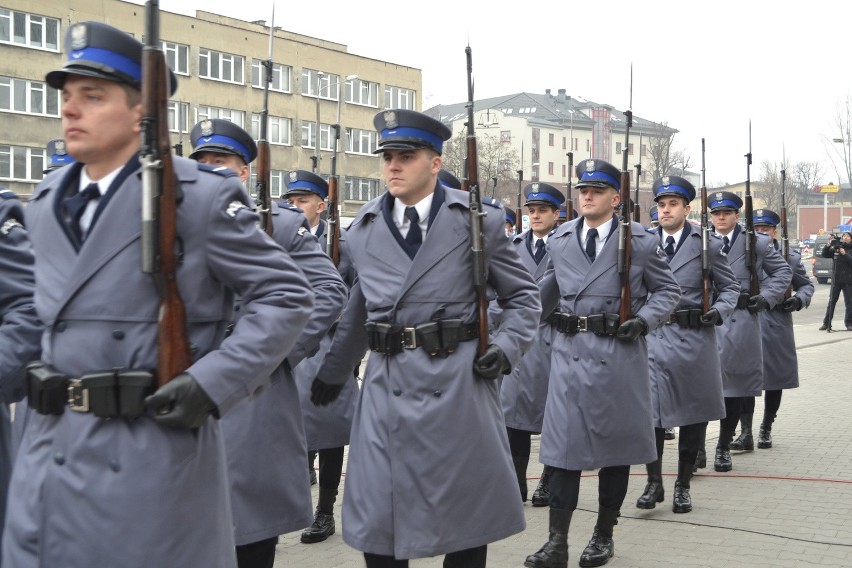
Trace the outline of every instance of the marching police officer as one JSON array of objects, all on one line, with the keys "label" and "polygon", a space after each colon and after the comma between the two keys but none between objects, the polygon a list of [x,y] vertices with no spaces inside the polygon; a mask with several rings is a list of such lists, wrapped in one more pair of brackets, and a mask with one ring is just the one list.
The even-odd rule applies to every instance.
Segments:
[{"label": "marching police officer", "polygon": [[[793,328],[792,312],[809,307],[815,288],[801,262],[801,255],[798,250],[788,249],[788,263],[793,271],[791,285],[793,294],[788,297],[786,291],[782,301],[772,309],[760,312],[763,351],[764,411],[759,433],[758,448],[767,449],[772,447],[771,429],[780,405],[783,390],[799,387],[798,366]],[[744,401],[741,423],[741,436],[730,445],[732,450],[749,451],[754,449],[752,426],[755,403],[754,397],[748,397]],[[780,216],[770,209],[757,209],[753,215],[755,229],[770,236],[775,249],[780,252],[777,236],[777,227],[781,222]]]},{"label": "marching police officer", "polygon": [[[271,202],[272,238],[288,253],[307,279],[316,296],[311,317],[294,347],[270,378],[271,384],[263,393],[238,403],[221,421],[226,450],[233,512],[236,549],[239,568],[272,568],[279,535],[304,528],[311,523],[310,487],[303,463],[307,458],[307,448],[298,391],[292,370],[310,354],[319,349],[320,340],[339,316],[346,299],[347,289],[332,262],[309,231],[308,221],[297,208]],[[237,173],[244,184],[248,180],[249,166],[257,157],[257,147],[249,133],[233,123],[219,119],[199,121],[190,134],[193,151],[189,157],[205,164],[226,167]],[[237,302],[237,324],[244,313]]]},{"label": "marching police officer", "polygon": [[[140,166],[141,74],[142,44],[127,33],[99,22],[71,24],[64,39],[69,58],[63,67],[47,74],[47,84],[62,91],[63,137],[76,162],[48,176],[36,190],[25,211],[35,258],[35,307],[44,325],[42,363],[29,365],[29,416],[12,476],[3,549],[4,566],[235,566],[234,536],[223,445],[218,420],[238,402],[264,386],[294,344],[311,311],[314,298],[304,277],[284,251],[256,228],[258,218],[240,181],[230,170],[214,171],[191,160],[174,158],[174,172],[183,197],[175,212],[182,259],[177,278],[193,360],[187,370],[154,391],[160,299],[154,279],[140,270],[141,194]],[[235,293],[239,294],[245,313],[226,339]],[[169,94],[178,84],[172,75]]]},{"label": "marching police officer", "polygon": [[512,238],[515,236],[516,222],[516,214],[513,210],[509,209],[505,209],[504,224],[504,230],[505,234],[508,238]]},{"label": "marching police officer", "polygon": [[772,308],[783,301],[783,295],[792,278],[792,270],[773,246],[771,238],[761,233],[755,234],[755,267],[758,275],[765,273],[766,277],[761,281],[759,294],[750,294],[750,274],[746,256],[746,234],[738,223],[739,211],[743,204],[739,196],[731,192],[724,191],[712,193],[709,204],[713,226],[723,242],[722,250],[727,256],[730,265],[740,284],[740,294],[734,314],[729,318],[724,319],[717,329],[717,342],[721,359],[726,416],[720,422],[720,432],[715,454],[714,469],[720,472],[732,471],[730,447],[742,409],[743,398],[757,396],[762,392],[764,384],[760,321],[759,312]]},{"label": "marching police officer", "polygon": [[613,211],[619,203],[620,171],[606,161],[591,159],[577,164],[579,218],[563,225],[547,240],[552,268],[540,283],[543,314],[558,309],[551,317],[558,332],[553,334],[552,366],[541,439],[540,460],[550,467],[550,538],[540,550],[526,558],[525,566],[532,568],[565,566],[568,556],[567,536],[572,515],[578,503],[581,470],[598,469],[599,512],[593,535],[580,557],[580,566],[601,566],[614,554],[612,532],[627,492],[630,464],[648,464],[656,458],[648,369],[648,355],[645,335],[666,321],[680,298],[679,288],[658,246],[658,239],[639,224],[631,221],[629,288],[631,292],[630,318],[620,322],[621,276],[617,270],[618,220]]},{"label": "marching police officer", "polygon": [[[552,327],[546,320],[539,324],[536,340],[510,374],[503,378],[500,394],[512,458],[523,502],[527,501],[527,489],[526,474],[531,448],[531,435],[541,433],[550,367]],[[554,228],[559,214],[559,207],[565,200],[564,195],[552,185],[544,183],[532,183],[524,189],[531,229],[514,237],[512,241],[524,265],[537,282],[544,274],[548,263],[546,243]],[[545,506],[549,503],[548,472],[546,465],[532,499],[533,506]]]},{"label": "marching police officer", "polygon": [[659,226],[658,216],[658,205],[652,205],[649,209],[650,228],[655,229]]},{"label": "marching police officer", "polygon": [[469,195],[438,183],[443,145],[451,131],[437,120],[411,110],[387,110],[374,117],[388,191],[364,205],[346,233],[358,277],[325,362],[313,387],[313,400],[321,404],[335,396],[346,373],[369,346],[370,355],[353,424],[343,506],[343,538],[348,544],[364,552],[368,568],[409,565],[406,559],[445,554],[444,567],[484,568],[488,543],[522,531],[525,524],[494,379],[508,372],[534,338],[540,311],[537,286],[505,236],[500,205],[485,205],[489,212],[483,219],[488,285],[494,289],[501,305],[502,326],[495,332],[485,353],[478,356],[477,304],[471,277]]},{"label": "marching police officer", "polygon": [[[636,503],[637,508],[651,509],[664,500],[662,469],[664,430],[679,425],[678,472],[671,506],[675,513],[691,512],[690,480],[706,423],[725,416],[719,356],[714,328],[733,313],[739,294],[739,284],[721,250],[721,238],[708,236],[709,270],[705,281],[701,230],[687,221],[691,202],[695,197],[695,189],[688,180],[677,176],[668,176],[656,180],[652,186],[659,213],[659,227],[654,230],[683,295],[675,311],[665,323],[647,336],[657,459],[646,466],[648,476],[646,487]],[[708,308],[705,312],[703,294],[705,283],[709,286]]]},{"label": "marching police officer", "polygon": [[[348,443],[358,390],[357,381],[357,368],[350,370],[342,392],[334,402],[322,408],[310,403],[311,384],[330,347],[332,334],[324,334],[317,352],[300,363],[295,369],[296,381],[302,410],[309,453],[308,460],[310,472],[314,472],[313,466],[315,455],[319,454],[319,490],[318,501],[313,521],[303,532],[300,538],[302,543],[315,543],[324,541],[336,531],[333,511],[342,475],[345,447]],[[326,209],[326,199],[328,195],[328,183],[321,177],[304,169],[288,172],[285,198],[304,212],[311,231],[320,240],[320,249],[327,254],[329,226],[320,216]],[[355,276],[346,246],[346,232],[340,231],[340,258],[338,269],[348,290],[354,282]]]},{"label": "marching police officer", "polygon": [[48,165],[43,171],[44,175],[64,166],[71,164],[76,160],[67,152],[65,141],[62,139],[53,139],[48,142],[46,151],[48,158]]}]

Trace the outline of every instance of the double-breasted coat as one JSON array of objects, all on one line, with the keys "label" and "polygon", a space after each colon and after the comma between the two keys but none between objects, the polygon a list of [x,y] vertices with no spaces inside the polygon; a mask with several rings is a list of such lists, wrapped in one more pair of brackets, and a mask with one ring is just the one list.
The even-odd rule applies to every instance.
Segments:
[{"label": "double-breasted coat", "polygon": [[[295,369],[295,373],[301,405],[307,442],[309,451],[342,447],[348,445],[358,391],[358,386],[353,367],[348,373],[348,378],[338,398],[326,406],[318,407],[310,402],[311,385],[330,348],[334,329],[323,336],[318,351],[313,355],[304,359]],[[340,260],[337,268],[347,287],[347,292],[354,282],[355,276],[346,242],[346,231],[340,231]],[[326,254],[327,246],[327,222],[321,221],[316,233],[321,250]]]},{"label": "double-breasted coat", "polygon": [[[779,305],[774,309],[760,312],[763,353],[763,390],[767,391],[797,388],[799,385],[798,364],[793,326],[793,317],[792,313],[781,310]],[[810,304],[814,291],[814,286],[801,262],[801,255],[798,251],[790,249],[788,262],[793,272],[791,283],[792,289],[803,304],[803,308],[807,308]],[[761,283],[761,288],[767,277],[764,273]]]},{"label": "double-breasted coat", "polygon": [[[724,397],[745,397],[760,396],[763,389],[763,362],[760,319],[759,314],[752,314],[745,308],[738,308],[716,328],[717,342],[722,369]],[[760,293],[772,308],[781,301],[784,291],[789,284],[792,276],[792,270],[773,246],[770,237],[757,232],[755,251],[757,273],[767,275],[760,286]],[[746,234],[737,224],[729,237],[732,241],[727,256],[729,264],[739,282],[742,294],[750,290],[749,270],[746,265],[745,245]]]},{"label": "double-breasted coat", "polygon": [[[647,335],[654,424],[657,429],[688,425],[720,419],[725,416],[721,369],[714,327],[682,327],[675,323],[661,326]],[[701,229],[686,222],[680,242],[669,265],[681,289],[681,298],[676,309],[702,308],[703,297],[702,246]],[[736,306],[740,290],[739,285],[722,251],[722,240],[712,233],[708,237],[710,267],[711,307],[719,311],[722,320],[730,317]],[[659,240],[663,228],[657,228],[653,233]]]},{"label": "double-breasted coat", "polygon": [[[31,409],[13,471],[3,549],[4,566],[120,566],[125,567],[180,566],[235,567],[236,561],[224,447],[219,422],[211,418],[198,430],[161,427],[147,414],[133,421],[100,418],[66,409],[62,415],[40,415]],[[176,224],[183,254],[176,281],[186,310],[187,332],[194,359],[187,371],[214,402],[219,416],[269,382],[269,377],[292,348],[312,309],[313,295],[304,276],[280,247],[257,229],[258,216],[252,211],[249,197],[236,176],[176,156],[175,173],[183,193]],[[141,272],[141,184],[138,158],[133,156],[98,202],[94,223],[80,249],[73,246],[60,204],[68,188],[74,191],[82,164],[70,165],[49,175],[38,187],[27,207],[26,218],[35,255],[35,307],[46,328],[41,341],[43,361],[69,376],[115,368],[155,370],[159,300],[152,277]],[[226,339],[226,327],[232,322],[235,293],[241,298],[244,314]]]},{"label": "double-breasted coat", "polygon": [[[569,470],[586,470],[609,466],[649,463],[656,459],[646,338],[640,336],[635,342],[624,342],[613,336],[600,336],[586,331],[572,335],[556,332],[552,343],[552,365],[540,447],[540,460],[543,464]],[[618,230],[617,219],[613,217],[612,230],[594,262],[590,262],[581,242],[582,217],[565,223],[548,240],[551,268],[540,283],[543,313],[557,306],[559,312],[581,316],[620,312],[621,282],[617,269]],[[659,248],[659,241],[639,224],[632,221],[630,271],[631,313],[644,319],[652,332],[676,307],[681,291]]]},{"label": "double-breasted coat", "polygon": [[[226,449],[234,521],[235,541],[238,546],[253,543],[307,527],[313,519],[309,478],[305,465],[307,461],[307,447],[298,390],[292,370],[305,358],[318,351],[320,340],[338,317],[346,300],[348,290],[330,259],[310,232],[306,218],[298,209],[273,203],[271,209],[273,232],[272,237],[289,255],[305,276],[315,295],[314,308],[304,329],[282,365],[272,374],[270,386],[256,395],[238,403],[220,421]],[[237,323],[245,312],[238,302]]]},{"label": "double-breasted coat", "polygon": [[[477,547],[522,531],[525,525],[495,381],[479,378],[473,371],[478,341],[462,341],[451,355],[432,357],[422,349],[406,349],[396,355],[370,353],[352,427],[342,515],[344,540],[358,550],[404,559],[431,556]],[[388,192],[366,204],[347,230],[349,248],[358,277],[319,379],[331,384],[342,382],[348,369],[363,356],[367,345],[364,320],[414,326],[435,320],[459,318],[466,322],[476,322],[476,298],[472,282],[468,193],[436,185],[429,226],[422,244],[412,260],[401,246],[402,238],[391,220],[392,198]],[[516,363],[534,338],[540,315],[538,288],[503,232],[503,208],[487,205],[483,224],[487,259],[487,280],[501,305],[502,323],[490,339],[503,350],[510,364]]]},{"label": "double-breasted coat", "polygon": [[[553,331],[553,326],[546,322],[540,322],[533,345],[526,351],[518,365],[514,366],[511,373],[503,377],[500,389],[500,397],[506,426],[514,429],[537,433],[541,432],[551,364],[551,346]],[[548,261],[547,250],[540,262],[536,264],[532,247],[532,230],[519,235],[514,237],[512,241],[524,265],[537,282],[545,274]]]}]

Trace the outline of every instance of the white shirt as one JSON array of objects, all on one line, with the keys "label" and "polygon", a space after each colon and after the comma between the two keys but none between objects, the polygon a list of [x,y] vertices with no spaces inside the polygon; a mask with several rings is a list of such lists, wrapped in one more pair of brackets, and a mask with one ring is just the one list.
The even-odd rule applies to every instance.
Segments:
[{"label": "white shirt", "polygon": [[674,247],[675,251],[677,250],[684,228],[682,225],[681,229],[674,233],[669,234],[664,228],[661,232],[661,248],[665,248],[667,244],[667,240],[668,236],[672,236],[674,239]]},{"label": "white shirt", "polygon": [[[80,219],[80,227],[82,236],[86,235],[93,219],[98,204],[98,200],[91,200],[88,203]],[[124,164],[97,181],[98,189],[102,198],[112,183],[124,167]],[[94,181],[88,175],[85,167],[80,170],[78,192],[84,189]]]},{"label": "white shirt", "polygon": [[[612,223],[614,219],[610,218],[610,219],[597,227],[598,235],[595,241],[596,251],[596,257],[599,255],[610,233]],[[584,223],[581,233],[581,239],[583,243],[584,249],[587,241],[587,234],[590,228]]]},{"label": "white shirt", "polygon": [[[418,221],[424,241],[425,241],[432,202],[434,194],[430,194],[414,205],[418,215]],[[407,236],[410,224],[409,220],[405,215],[405,210],[408,206],[402,203],[399,199],[395,199],[392,215],[394,223],[403,238]]]}]

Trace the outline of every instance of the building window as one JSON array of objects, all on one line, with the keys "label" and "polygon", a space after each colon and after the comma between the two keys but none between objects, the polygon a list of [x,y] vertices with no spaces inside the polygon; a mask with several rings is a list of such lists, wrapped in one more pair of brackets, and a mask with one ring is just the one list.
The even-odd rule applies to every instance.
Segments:
[{"label": "building window", "polygon": [[553,133],[549,133],[548,136],[548,143],[550,147],[553,147],[555,144],[555,134]]},{"label": "building window", "polygon": [[396,108],[401,109],[415,110],[416,100],[416,95],[415,91],[408,89],[386,85],[384,90],[385,94],[384,109],[391,109]]},{"label": "building window", "polygon": [[[314,121],[308,122],[306,121],[302,123],[302,136],[301,145],[305,148],[316,148],[316,129],[317,123]],[[330,125],[320,123],[320,150],[333,151],[332,138],[332,129]]]},{"label": "building window", "polygon": [[348,201],[361,201],[365,202],[380,196],[380,185],[378,179],[347,176],[345,179],[345,184],[344,199]]},{"label": "building window", "polygon": [[634,153],[634,144],[630,143],[628,143],[628,155],[633,155]]},{"label": "building window", "polygon": [[0,77],[0,111],[11,112],[53,117],[59,117],[59,99],[57,90],[49,87],[46,83],[6,77]]},{"label": "building window", "polygon": [[565,178],[566,176],[566,172],[567,170],[566,165],[563,164],[561,167],[562,173],[562,177]]},{"label": "building window", "polygon": [[548,175],[552,176],[553,175],[554,175],[555,164],[552,162],[548,162]]},{"label": "building window", "polygon": [[168,101],[168,120],[169,130],[172,132],[185,133],[189,133],[189,113],[190,107],[189,103],[178,101]]},{"label": "building window", "polygon": [[562,137],[562,148],[563,150],[567,149],[567,139],[566,137]]},{"label": "building window", "polygon": [[[291,141],[291,131],[292,121],[288,118],[268,116],[267,129],[267,139],[270,144],[283,145],[290,145]],[[251,129],[251,135],[256,140],[260,140],[260,134],[261,118],[260,114],[253,113],[251,118],[252,122]]]},{"label": "building window", "polygon": [[310,69],[303,68],[302,73],[302,80],[301,91],[302,95],[316,97],[317,95],[317,88],[319,85],[320,92],[322,92],[322,78],[318,78],[318,71]]},{"label": "building window", "polygon": [[622,143],[620,142],[616,142],[615,153],[617,156],[622,154]]},{"label": "building window", "polygon": [[0,8],[0,43],[6,43],[31,48],[49,50],[59,52],[59,19],[42,16]]},{"label": "building window", "polygon": [[182,75],[189,75],[189,46],[173,42],[163,41],[162,44],[167,63],[174,73]]},{"label": "building window", "polygon": [[379,84],[374,82],[365,81],[358,79],[354,79],[344,83],[345,87],[345,102],[378,108],[378,92]]},{"label": "building window", "polygon": [[45,149],[6,145],[0,145],[0,179],[22,181],[38,181],[42,179],[45,161]]},{"label": "building window", "polygon": [[234,123],[244,129],[244,112],[236,110],[199,105],[196,114],[196,123],[206,119],[212,119],[216,118],[226,120]]},{"label": "building window", "polygon": [[588,139],[586,139],[586,151],[589,152],[590,150],[590,140]]},{"label": "building window", "polygon": [[373,130],[366,130],[354,128],[346,128],[346,141],[345,147],[347,152],[368,155],[372,155],[373,151],[377,148],[378,133]]},{"label": "building window", "polygon": [[[269,181],[270,195],[273,198],[281,198],[284,192],[284,180],[287,172],[273,169],[274,170],[270,170],[270,183]],[[253,170],[249,178],[249,192],[252,197],[256,198],[257,173]]]},{"label": "building window", "polygon": [[[273,63],[272,68],[272,80],[270,86],[270,90],[279,92],[290,93],[290,87],[292,67],[286,65]],[[251,83],[253,87],[260,88],[264,88],[265,74],[264,61],[260,60],[252,60],[252,67]]]},{"label": "building window", "polygon": [[199,55],[199,76],[208,79],[239,84],[244,84],[244,75],[243,71],[244,63],[244,57],[237,55],[201,48]]},{"label": "building window", "polygon": [[302,94],[306,96],[317,97],[317,87],[319,90],[319,95],[321,99],[338,101],[338,89],[340,79],[338,75],[325,73],[319,75],[319,71],[304,68],[302,72]]},{"label": "building window", "polygon": [[647,154],[647,148],[645,144],[642,144],[640,148],[640,156],[645,157]]}]

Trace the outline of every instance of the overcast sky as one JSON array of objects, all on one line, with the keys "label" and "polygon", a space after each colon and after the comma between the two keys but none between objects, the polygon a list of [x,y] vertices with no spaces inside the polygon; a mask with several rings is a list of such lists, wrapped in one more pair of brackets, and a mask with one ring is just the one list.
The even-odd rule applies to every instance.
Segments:
[{"label": "overcast sky", "polygon": [[[838,107],[852,92],[850,61],[852,38],[844,29],[852,18],[852,4],[839,0],[813,0],[806,2],[751,0],[696,2],[612,0],[590,3],[531,0],[510,3],[511,9],[492,4],[441,0],[412,4],[331,0],[316,2],[276,1],[276,27],[345,44],[351,53],[421,69],[423,73],[422,108],[467,100],[464,46],[471,45],[477,99],[523,92],[544,94],[545,89],[566,89],[568,94],[625,109],[629,102],[629,76],[633,64],[633,114],[680,130],[674,142],[692,157],[693,171],[700,171],[700,139],[706,138],[707,185],[745,180],[749,119],[752,124],[753,181],[758,179],[763,160],[780,163],[784,147],[789,162],[816,161],[823,163],[824,183],[838,180],[826,149],[840,133],[834,123]],[[161,10],[194,15],[196,8],[249,21],[270,18],[272,0],[204,0],[160,0]],[[409,16],[416,5],[421,13],[415,18]]]}]

